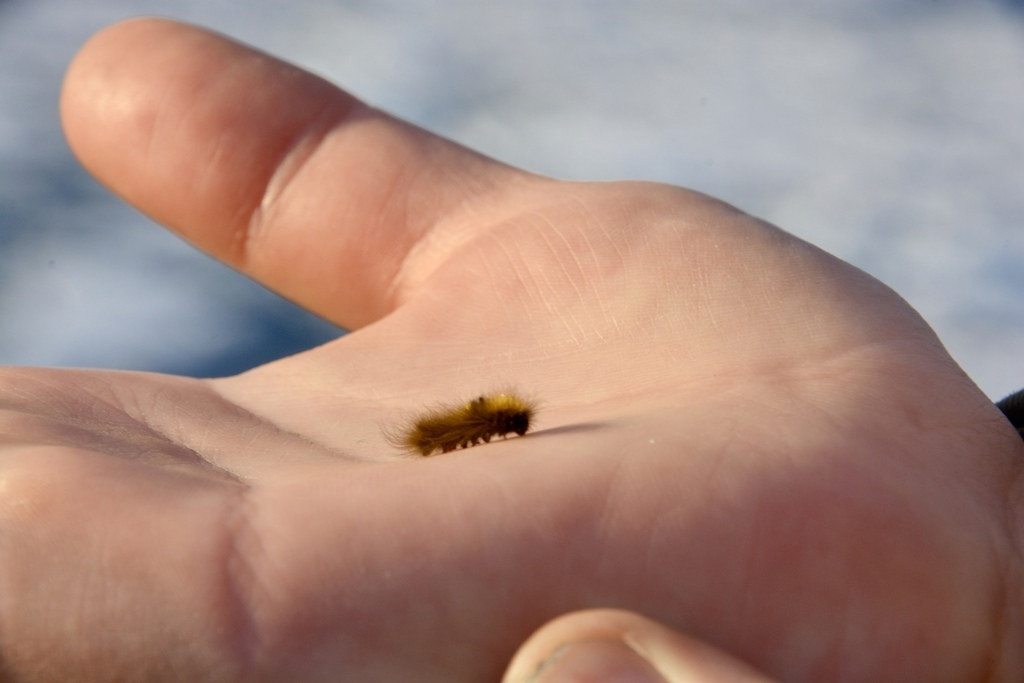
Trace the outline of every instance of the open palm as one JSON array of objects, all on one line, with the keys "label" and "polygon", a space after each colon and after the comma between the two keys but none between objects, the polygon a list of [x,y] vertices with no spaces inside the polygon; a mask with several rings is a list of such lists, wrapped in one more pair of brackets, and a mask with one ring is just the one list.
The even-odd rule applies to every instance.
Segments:
[{"label": "open palm", "polygon": [[[921,318],[882,284],[811,246],[707,197],[664,185],[563,183],[510,169],[372,110],[309,74],[197,28],[146,19],[109,28],[84,48],[69,72],[62,108],[70,142],[88,168],[120,195],[217,257],[353,333],[322,347],[227,379],[201,380],[137,373],[8,369],[0,374],[3,443],[0,482],[0,679],[74,680],[496,681],[518,644],[558,614],[591,607],[616,607],[644,613],[787,681],[1015,681],[1024,677],[1024,605],[1020,531],[1024,520],[1024,448],[1014,430],[949,357]],[[387,438],[419,411],[509,388],[539,402],[532,433],[428,459],[404,453]]]}]

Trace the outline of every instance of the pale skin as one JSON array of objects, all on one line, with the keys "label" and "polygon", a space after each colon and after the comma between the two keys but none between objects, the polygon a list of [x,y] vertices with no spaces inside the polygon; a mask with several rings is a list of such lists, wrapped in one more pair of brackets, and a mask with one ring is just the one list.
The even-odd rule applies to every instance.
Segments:
[{"label": "pale skin", "polygon": [[[595,639],[646,653],[669,681],[689,665],[701,681],[1018,681],[1024,679],[1024,443],[911,308],[884,285],[802,241],[706,196],[662,185],[565,183],[510,169],[374,110],[314,76],[203,30],[165,21],[139,20],[108,28],[85,46],[69,69],[61,106],[69,143],[87,168],[120,196],[217,258],[352,333],[322,347],[226,379],[200,380],[151,374],[10,368],[0,372],[0,680],[101,681],[497,681],[529,635],[562,614],[526,643],[505,679],[518,682],[564,644]],[[399,452],[385,436],[420,410],[511,387],[541,403],[532,433],[427,459]]]}]

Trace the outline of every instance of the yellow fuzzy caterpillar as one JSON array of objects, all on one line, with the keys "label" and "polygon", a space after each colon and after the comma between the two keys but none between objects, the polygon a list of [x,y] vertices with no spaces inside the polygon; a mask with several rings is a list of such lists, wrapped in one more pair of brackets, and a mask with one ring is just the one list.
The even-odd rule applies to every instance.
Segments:
[{"label": "yellow fuzzy caterpillar", "polygon": [[510,434],[524,435],[529,429],[535,410],[534,403],[509,393],[483,395],[463,405],[435,410],[417,418],[401,437],[401,445],[424,456],[429,456],[439,451],[443,453],[488,442],[495,436],[505,437]]}]

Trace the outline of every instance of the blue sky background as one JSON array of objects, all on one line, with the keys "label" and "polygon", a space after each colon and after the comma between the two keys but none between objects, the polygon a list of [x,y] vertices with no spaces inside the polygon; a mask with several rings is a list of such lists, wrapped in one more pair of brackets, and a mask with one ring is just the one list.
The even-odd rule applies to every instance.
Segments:
[{"label": "blue sky background", "polygon": [[179,0],[0,0],[0,364],[112,367],[208,376],[229,374],[328,340],[340,333],[193,250],[111,196],[83,172],[66,147],[58,122],[57,99],[63,71],[78,47],[98,28],[131,15],[158,14],[204,24],[312,69],[378,106],[497,158],[540,173],[575,179],[649,179],[687,186],[721,197],[852,262],[898,290],[936,329],[954,356],[993,399],[1024,385],[1024,9],[1021,2],[986,0],[642,0],[627,3],[595,0],[446,0]]}]

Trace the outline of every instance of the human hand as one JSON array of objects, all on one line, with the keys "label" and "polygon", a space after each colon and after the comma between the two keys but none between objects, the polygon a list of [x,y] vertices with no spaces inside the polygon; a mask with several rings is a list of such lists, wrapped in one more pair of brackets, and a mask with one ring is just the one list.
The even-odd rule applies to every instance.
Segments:
[{"label": "human hand", "polygon": [[[368,108],[315,77],[205,31],[165,21],[139,20],[108,28],[84,48],[69,71],[61,107],[69,141],[85,165],[115,192],[201,248],[285,296],[354,332],[332,343],[231,378],[206,381],[139,373],[5,369],[0,377],[4,448],[0,504],[0,671],[13,680],[232,680],[496,681],[518,645],[535,629],[560,614],[599,606],[637,611],[785,681],[1015,681],[1024,677],[1021,540],[1024,446],[999,412],[949,358],[924,321],[892,292],[858,270],[724,204],[678,188],[640,183],[590,184],[553,181],[503,166]],[[420,409],[511,386],[542,403],[534,433],[427,459],[396,452],[385,434]],[[527,651],[515,677],[551,652]],[[559,631],[560,644],[587,630]]]}]

